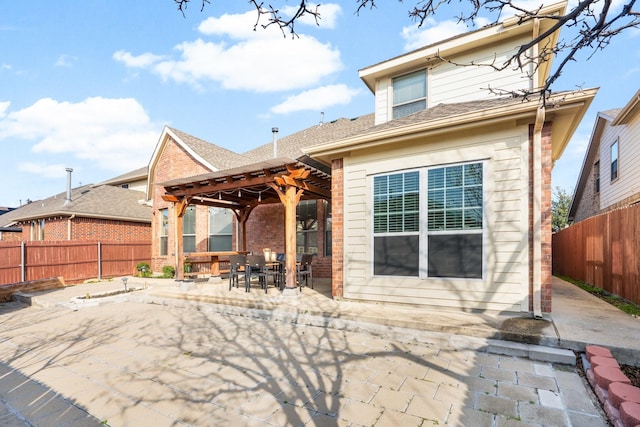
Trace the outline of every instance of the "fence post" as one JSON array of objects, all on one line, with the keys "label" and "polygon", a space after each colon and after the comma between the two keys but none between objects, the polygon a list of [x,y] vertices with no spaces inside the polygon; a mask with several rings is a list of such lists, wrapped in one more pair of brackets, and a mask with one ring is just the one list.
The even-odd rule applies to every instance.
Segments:
[{"label": "fence post", "polygon": [[25,242],[21,240],[21,265],[20,263],[21,269],[21,280],[22,282],[26,281],[25,261]]},{"label": "fence post", "polygon": [[100,280],[102,279],[101,275],[102,271],[101,264],[102,264],[101,255],[101,242],[98,242],[97,246],[98,256],[98,279]]}]

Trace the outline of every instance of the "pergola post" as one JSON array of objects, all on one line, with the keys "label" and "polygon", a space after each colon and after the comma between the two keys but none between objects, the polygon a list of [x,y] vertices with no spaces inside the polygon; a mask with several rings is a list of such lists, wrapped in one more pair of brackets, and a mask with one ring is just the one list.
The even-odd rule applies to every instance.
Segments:
[{"label": "pergola post", "polygon": [[183,217],[186,211],[188,204],[188,200],[186,197],[174,204],[175,232],[175,243],[176,269],[176,280],[184,280],[184,264],[183,243]]},{"label": "pergola post", "polygon": [[284,192],[283,203],[285,207],[285,258],[286,276],[285,281],[287,289],[296,289],[296,260],[297,256],[296,243],[296,208],[302,194],[302,190],[298,190],[295,186],[287,185]]}]

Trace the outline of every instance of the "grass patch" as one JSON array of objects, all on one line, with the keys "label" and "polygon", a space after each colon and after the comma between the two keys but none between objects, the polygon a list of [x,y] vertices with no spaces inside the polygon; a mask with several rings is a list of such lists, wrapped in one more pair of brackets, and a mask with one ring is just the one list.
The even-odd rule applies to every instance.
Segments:
[{"label": "grass patch", "polygon": [[575,285],[595,296],[612,305],[624,312],[635,317],[640,317],[640,307],[634,303],[624,299],[616,295],[609,293],[602,289],[568,277],[558,275],[557,277]]}]

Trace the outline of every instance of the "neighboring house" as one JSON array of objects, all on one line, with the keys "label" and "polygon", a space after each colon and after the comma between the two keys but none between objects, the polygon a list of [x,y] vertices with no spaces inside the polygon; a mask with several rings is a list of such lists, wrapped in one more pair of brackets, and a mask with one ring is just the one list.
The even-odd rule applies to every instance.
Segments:
[{"label": "neighboring house", "polygon": [[12,240],[33,241],[92,240],[127,241],[151,240],[151,208],[145,202],[145,193],[110,185],[84,185],[42,200],[31,202],[0,216],[0,226],[21,230],[12,232]]},{"label": "neighboring house", "polygon": [[143,167],[108,180],[100,183],[99,185],[108,185],[141,192],[146,192],[148,181],[148,167]]},{"label": "neighboring house", "polygon": [[568,218],[570,222],[578,222],[612,209],[632,205],[640,202],[640,90],[638,90],[624,107],[600,112],[597,116],[583,163],[574,192]]},{"label": "neighboring house", "polygon": [[[207,208],[210,216],[232,209],[238,222],[228,224],[228,247],[260,252],[264,246],[281,253],[286,248],[288,267],[292,245],[284,245],[284,239],[295,239],[295,252],[317,252],[315,263],[326,266],[332,280],[332,295],[355,300],[534,313],[535,317],[551,310],[551,168],[561,155],[595,95],[596,89],[551,94],[545,104],[538,98],[498,97],[490,93],[489,88],[517,93],[542,87],[549,74],[550,62],[521,72],[513,67],[498,71],[489,64],[506,59],[521,45],[550,29],[555,22],[552,18],[520,22],[517,17],[410,52],[361,70],[360,77],[375,96],[375,113],[350,121],[343,119],[333,124],[345,124],[341,132],[330,133],[324,124],[300,132],[289,152],[283,146],[285,138],[242,155],[226,152],[207,159],[186,140],[191,137],[166,127],[150,164],[148,196],[154,203],[154,251],[159,251],[154,270],[163,262],[179,262],[182,253],[204,250],[214,242],[194,224],[207,224]],[[308,231],[318,239],[313,248],[304,243],[303,219],[315,213],[316,228]],[[566,2],[540,10],[540,16],[563,14]],[[540,46],[555,46],[557,32],[539,41]],[[473,62],[489,65],[463,67],[452,64]],[[322,138],[303,138],[315,132],[326,132]],[[294,237],[289,230],[293,220],[297,228]],[[227,166],[216,163],[228,159]]]}]

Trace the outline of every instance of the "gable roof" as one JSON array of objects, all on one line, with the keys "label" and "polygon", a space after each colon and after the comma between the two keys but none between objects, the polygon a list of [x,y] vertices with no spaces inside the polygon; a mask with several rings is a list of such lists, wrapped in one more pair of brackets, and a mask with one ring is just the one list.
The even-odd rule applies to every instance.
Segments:
[{"label": "gable roof", "polygon": [[11,226],[21,221],[27,221],[36,219],[60,216],[67,217],[73,215],[83,217],[151,223],[151,209],[148,205],[140,204],[140,200],[144,199],[144,193],[108,185],[95,186],[90,184],[75,188],[71,190],[71,202],[65,205],[66,191],[54,196],[24,205],[10,212],[0,216],[0,226]]},{"label": "gable roof", "polygon": [[171,127],[165,126],[160,136],[150,160],[148,167],[148,172],[146,198],[151,199],[152,190],[154,186],[153,177],[158,160],[166,145],[169,139],[173,140],[203,166],[213,172],[222,169],[226,169],[244,161],[247,162],[242,155],[191,135]]},{"label": "gable roof", "polygon": [[[409,71],[415,71],[437,62],[442,58],[450,58],[466,52],[472,52],[485,46],[525,34],[544,34],[558,22],[552,17],[564,14],[568,1],[562,1],[543,7],[537,11],[537,15],[543,17],[550,17],[540,19],[524,18],[518,15],[510,17],[501,22],[496,23],[431,44],[359,70],[359,77],[374,94],[376,81],[383,76],[396,75]],[[536,69],[534,87],[543,87],[551,69],[552,58],[548,58]],[[560,32],[556,31],[539,40],[538,45],[549,46],[555,46]]]},{"label": "gable roof", "polygon": [[635,115],[640,114],[640,88],[632,97],[628,103],[621,109],[620,108],[619,114],[615,119],[611,125],[615,126],[622,124],[627,124]]}]

